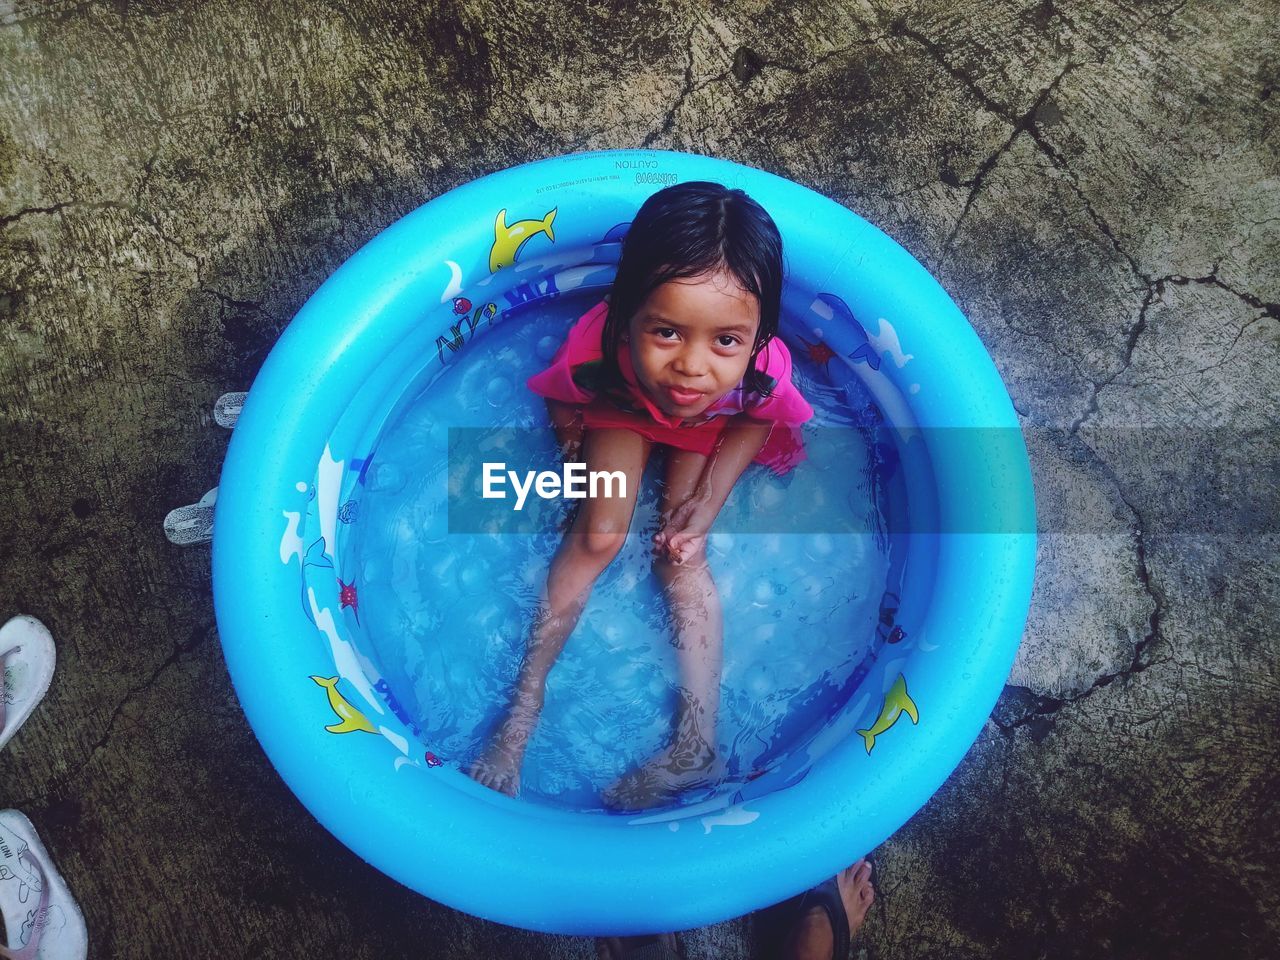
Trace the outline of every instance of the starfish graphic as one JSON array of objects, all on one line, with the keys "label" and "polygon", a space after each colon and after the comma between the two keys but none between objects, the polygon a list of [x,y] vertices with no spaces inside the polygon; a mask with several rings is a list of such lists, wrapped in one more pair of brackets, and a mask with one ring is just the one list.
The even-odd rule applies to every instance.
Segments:
[{"label": "starfish graphic", "polygon": [[339,599],[340,603],[340,609],[351,607],[358,623],[358,598],[354,580],[350,583],[345,583],[339,578],[337,579],[340,589]]},{"label": "starfish graphic", "polygon": [[811,343],[800,336],[801,342],[805,344],[807,354],[810,360],[817,365],[825,365],[828,361],[836,356],[835,351],[822,341]]}]

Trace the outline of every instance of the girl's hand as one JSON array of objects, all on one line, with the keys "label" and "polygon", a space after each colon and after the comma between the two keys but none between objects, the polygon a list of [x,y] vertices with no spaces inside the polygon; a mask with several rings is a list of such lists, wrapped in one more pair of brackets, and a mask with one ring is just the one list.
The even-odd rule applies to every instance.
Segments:
[{"label": "girl's hand", "polygon": [[656,551],[664,552],[670,561],[679,565],[705,549],[706,537],[719,511],[712,503],[708,495],[695,494],[664,518],[660,529],[653,539]]}]

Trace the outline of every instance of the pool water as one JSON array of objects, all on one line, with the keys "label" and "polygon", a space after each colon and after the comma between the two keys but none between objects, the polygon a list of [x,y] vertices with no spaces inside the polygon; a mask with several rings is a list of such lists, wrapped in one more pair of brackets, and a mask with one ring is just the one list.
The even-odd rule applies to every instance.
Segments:
[{"label": "pool water", "polygon": [[[351,548],[361,578],[360,619],[372,654],[393,695],[419,725],[426,748],[465,769],[501,718],[520,664],[529,625],[571,501],[542,505],[538,526],[485,532],[458,513],[458,462],[450,460],[450,438],[500,436],[501,459],[558,470],[560,462],[542,399],[526,389],[524,379],[546,366],[570,323],[597,302],[600,296],[577,294],[539,303],[482,332],[425,388],[402,404],[379,438],[358,493],[359,522],[350,526]],[[861,676],[859,669],[885,634],[885,611],[898,606],[905,546],[889,512],[903,509],[904,488],[891,450],[874,440],[875,406],[855,385],[834,386],[791,337],[784,313],[783,330],[795,362],[794,381],[815,409],[815,418],[803,428],[809,458],[783,478],[756,464],[743,474],[709,538],[708,558],[724,607],[724,655],[719,743],[731,783],[750,780],[803,749],[849,698]],[[522,772],[522,798],[582,810],[602,810],[601,791],[668,743],[676,704],[676,669],[668,611],[650,560],[665,450],[653,448],[627,542],[602,575],[548,681],[543,717],[528,747]]]}]

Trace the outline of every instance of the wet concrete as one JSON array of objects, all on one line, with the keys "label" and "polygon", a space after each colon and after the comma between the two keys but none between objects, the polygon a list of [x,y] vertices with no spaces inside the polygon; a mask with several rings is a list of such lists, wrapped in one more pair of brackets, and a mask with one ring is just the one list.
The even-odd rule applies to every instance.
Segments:
[{"label": "wet concrete", "polygon": [[[881,895],[857,947],[871,958],[1277,956],[1280,842],[1275,522],[1280,236],[1278,17],[1268,2],[811,4],[617,7],[456,2],[420,11],[396,4],[123,3],[0,4],[0,617],[29,611],[53,628],[62,660],[49,698],[0,758],[0,803],[30,814],[86,912],[95,956],[592,956],[590,941],[513,931],[422,900],[365,865],[312,821],[269,767],[240,714],[220,655],[210,599],[208,549],[172,547],[159,532],[164,513],[213,487],[227,437],[210,419],[216,396],[246,387],[289,316],[348,254],[419,203],[488,171],[573,150],[644,145],[720,155],[776,172],[834,197],[896,237],[938,276],[987,344],[1028,427],[1045,534],[1026,640],[994,717],[946,787],[875,856]],[[746,956],[739,920],[684,936],[690,957]],[[1262,520],[1242,524],[1229,505],[1260,496]]]}]

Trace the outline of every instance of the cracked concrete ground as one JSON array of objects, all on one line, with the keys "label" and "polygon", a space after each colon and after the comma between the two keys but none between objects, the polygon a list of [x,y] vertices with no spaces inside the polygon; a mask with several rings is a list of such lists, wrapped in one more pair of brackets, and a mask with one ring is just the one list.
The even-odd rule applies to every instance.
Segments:
[{"label": "cracked concrete ground", "polygon": [[[1280,956],[1276,485],[1280,303],[1280,17],[1266,0],[1129,4],[1101,0],[881,3],[574,5],[458,0],[426,9],[384,3],[0,3],[0,477],[0,617],[28,611],[51,625],[62,658],[50,697],[0,759],[0,807],[17,806],[32,817],[85,911],[96,956],[592,957],[589,940],[531,934],[470,918],[413,895],[368,867],[313,822],[267,764],[238,709],[219,651],[210,598],[208,550],[167,544],[160,519],[214,485],[226,440],[209,415],[219,393],[246,387],[289,317],[337,265],[381,229],[429,198],[494,169],[575,150],[642,145],[720,155],[782,174],[839,200],[898,239],[941,280],[988,346],[1029,432],[1043,529],[1035,594],[1022,650],[990,724],[937,797],[875,855],[880,896],[858,947],[867,958]],[[690,957],[746,957],[742,920],[685,935]]]}]

